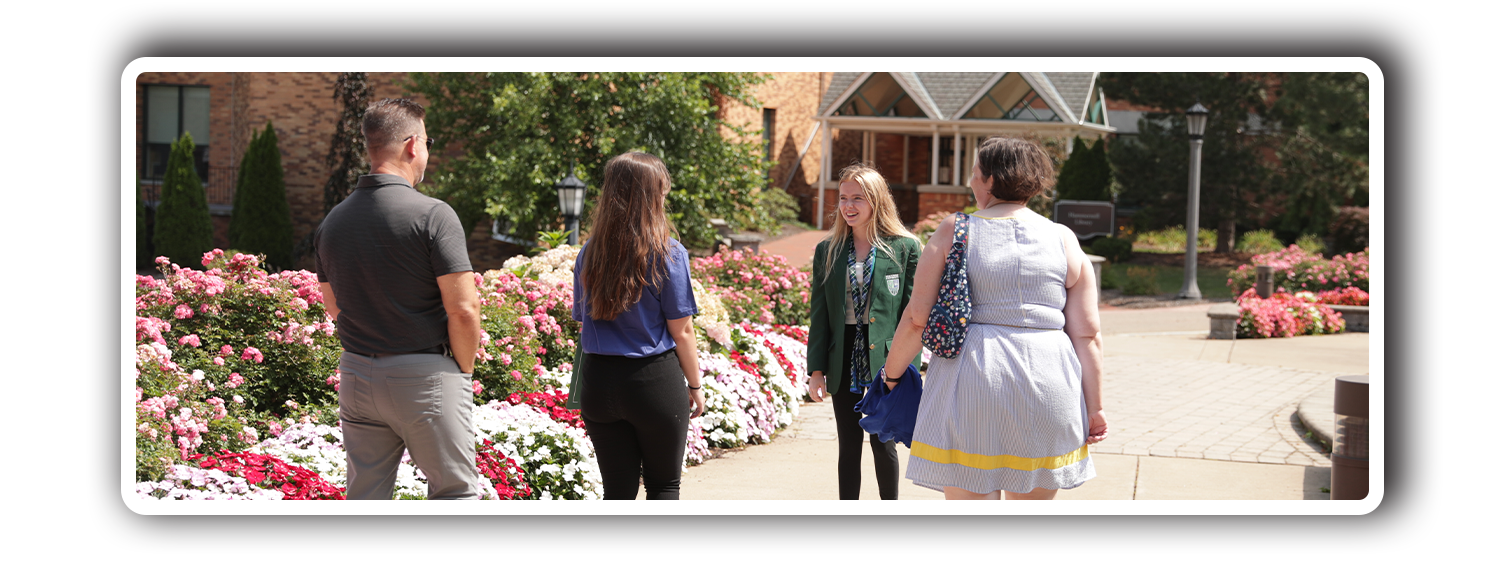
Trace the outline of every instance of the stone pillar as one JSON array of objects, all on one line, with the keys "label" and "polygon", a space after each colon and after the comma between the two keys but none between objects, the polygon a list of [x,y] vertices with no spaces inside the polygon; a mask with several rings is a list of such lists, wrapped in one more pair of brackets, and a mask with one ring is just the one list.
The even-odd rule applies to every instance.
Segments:
[{"label": "stone pillar", "polygon": [[1256,293],[1260,298],[1265,299],[1270,298],[1274,290],[1274,270],[1271,266],[1261,265],[1255,266],[1255,289]]}]

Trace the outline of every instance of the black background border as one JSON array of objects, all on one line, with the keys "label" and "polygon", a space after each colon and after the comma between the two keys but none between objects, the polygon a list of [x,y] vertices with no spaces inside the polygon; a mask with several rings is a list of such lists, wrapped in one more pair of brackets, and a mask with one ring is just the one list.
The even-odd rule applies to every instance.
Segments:
[{"label": "black background border", "polygon": [[[1420,100],[1425,114],[1442,114],[1442,58],[1433,25],[1412,9],[1386,5],[633,5],[249,5],[165,3],[131,6],[89,2],[81,8],[82,138],[118,139],[120,78],[128,64],[139,57],[593,57],[701,57],[707,69],[720,57],[949,57],[958,52],[1008,57],[1365,57],[1383,70],[1388,108]],[[1423,464],[1385,464],[1385,497],[1369,515],[898,516],[740,515],[550,516],[141,516],[122,503],[114,474],[80,462],[81,553],[84,558],[125,558],[127,552],[397,552],[526,552],[725,552],[973,552],[1025,549],[1048,552],[1387,552],[1415,546],[1434,529],[1442,500],[1442,447],[1443,417],[1432,416],[1421,425],[1386,425],[1386,445],[1424,442]],[[1430,209],[1443,209],[1442,168],[1427,165],[1443,161],[1443,126],[1439,119],[1388,119],[1385,140],[1425,140],[1386,148],[1385,186],[1440,186],[1421,195]],[[118,187],[118,148],[112,143],[82,143],[81,206],[84,245],[118,238],[123,194]],[[82,386],[80,444],[89,439],[96,456],[130,455],[88,428],[117,428],[120,413],[116,386]],[[1410,299],[1385,302],[1385,326],[1429,326],[1431,331],[1405,334],[1400,349],[1443,350],[1443,323],[1434,323],[1430,305]],[[1386,413],[1393,418],[1392,397],[1406,410],[1442,412],[1442,378],[1385,378]],[[1429,234],[1423,241],[1387,237],[1385,258],[1442,248],[1442,214],[1403,216],[1403,224]],[[1441,270],[1385,268],[1386,294],[1412,294],[1442,284]],[[1387,374],[1442,374],[1442,354],[1385,354]],[[100,311],[121,311],[115,293],[85,290],[81,296],[82,326],[116,326]],[[1197,19],[1244,22],[1241,36],[1190,36]],[[779,534],[774,542],[723,543],[726,531],[768,529],[811,531]],[[278,533],[275,542],[227,542],[222,530],[307,530],[303,533]],[[84,375],[119,372],[114,354],[80,354]],[[905,537],[897,542],[836,540],[859,528]],[[347,542],[340,537],[367,537],[374,530],[396,530],[421,542],[378,540]],[[1071,32],[1058,40],[1067,13],[1090,29],[1140,32]],[[478,539],[435,542],[438,536]],[[1275,16],[1270,30],[1256,23]]]}]

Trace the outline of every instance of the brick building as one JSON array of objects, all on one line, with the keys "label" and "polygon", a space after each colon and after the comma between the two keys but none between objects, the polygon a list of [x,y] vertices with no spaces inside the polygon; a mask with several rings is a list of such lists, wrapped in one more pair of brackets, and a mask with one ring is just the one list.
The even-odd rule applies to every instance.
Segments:
[{"label": "brick building", "polygon": [[955,73],[891,72],[833,72],[824,90],[815,119],[820,129],[823,161],[816,166],[821,173],[811,189],[816,192],[812,207],[823,211],[811,220],[819,229],[836,208],[836,197],[827,195],[836,188],[836,170],[853,161],[864,162],[880,170],[891,184],[902,219],[910,224],[929,214],[957,211],[971,204],[972,198],[966,186],[977,143],[992,135],[1017,135],[1031,133],[1041,136],[1100,138],[1113,132],[1096,72],[959,72]]},{"label": "brick building", "polygon": [[[913,222],[929,213],[961,209],[970,199],[961,174],[951,173],[959,162],[973,162],[964,149],[988,135],[1034,132],[1041,135],[1098,137],[1112,132],[1096,82],[1097,73],[945,73],[771,72],[752,94],[764,106],[758,110],[733,102],[722,103],[724,119],[758,130],[768,158],[776,162],[767,177],[767,186],[784,189],[799,201],[802,221],[821,227],[824,221],[816,209],[832,214],[836,197],[819,197],[819,187],[835,188],[829,179],[840,167],[859,160],[877,166],[892,183],[903,220]],[[144,199],[154,205],[171,141],[189,131],[198,145],[197,158],[215,224],[215,246],[225,247],[236,172],[252,133],[271,122],[277,131],[296,240],[306,237],[322,218],[323,187],[330,172],[325,160],[340,112],[332,90],[338,73],[219,72],[145,72],[136,77],[136,152]],[[480,221],[470,239],[470,255],[477,268],[493,268],[522,249],[493,237],[490,221]],[[401,96],[402,73],[369,73],[374,98]],[[444,155],[434,155],[431,165],[439,168]],[[298,266],[311,267],[306,258]]]}]

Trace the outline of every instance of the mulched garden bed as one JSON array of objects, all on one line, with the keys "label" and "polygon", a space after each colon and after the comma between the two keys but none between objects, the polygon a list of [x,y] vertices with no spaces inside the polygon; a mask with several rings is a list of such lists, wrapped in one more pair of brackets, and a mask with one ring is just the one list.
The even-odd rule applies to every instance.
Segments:
[{"label": "mulched garden bed", "polygon": [[[1254,253],[1229,253],[1201,252],[1196,255],[1199,266],[1228,268],[1232,269],[1244,264],[1250,264]],[[1183,267],[1185,263],[1185,253],[1157,253],[1135,252],[1129,261],[1122,263],[1126,265],[1143,265]]]}]

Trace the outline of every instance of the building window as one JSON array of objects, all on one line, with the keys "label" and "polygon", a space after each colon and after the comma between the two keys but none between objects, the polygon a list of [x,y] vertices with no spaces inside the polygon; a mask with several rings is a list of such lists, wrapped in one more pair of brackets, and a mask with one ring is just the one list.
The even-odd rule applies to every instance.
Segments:
[{"label": "building window", "polygon": [[[762,111],[762,130],[764,159],[768,162],[773,161],[773,150],[775,138],[775,125],[776,109],[764,108]],[[769,180],[770,174],[770,168],[768,167],[763,176]]]},{"label": "building window", "polygon": [[206,86],[184,86],[146,85],[145,90],[145,129],[141,177],[142,181],[160,181],[164,175],[171,146],[184,132],[190,133],[195,146],[194,163],[200,179],[206,182],[210,179],[208,166],[210,89]]},{"label": "building window", "polygon": [[969,119],[1012,120],[1025,121],[1061,121],[1061,119],[1031,87],[1019,73],[1006,73],[990,90],[985,93],[962,118]]},{"label": "building window", "polygon": [[843,116],[927,117],[917,104],[888,72],[874,73],[848,100],[835,114]]}]

